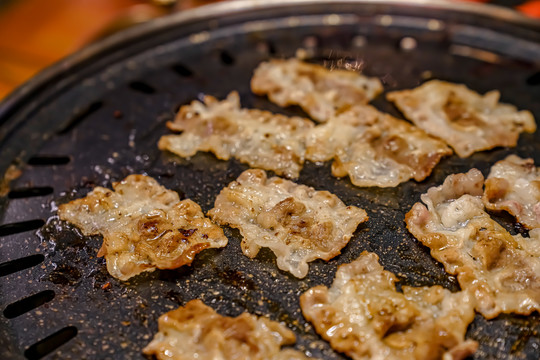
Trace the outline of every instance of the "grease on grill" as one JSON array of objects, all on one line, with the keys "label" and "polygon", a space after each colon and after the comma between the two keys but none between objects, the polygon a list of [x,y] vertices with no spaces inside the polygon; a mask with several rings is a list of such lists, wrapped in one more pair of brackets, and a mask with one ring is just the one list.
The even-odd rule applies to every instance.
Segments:
[{"label": "grease on grill", "polygon": [[62,285],[66,285],[73,286],[77,285],[81,278],[81,274],[80,270],[73,266],[68,265],[64,264],[58,264],[56,269],[51,272],[47,275],[47,280],[55,284]]}]

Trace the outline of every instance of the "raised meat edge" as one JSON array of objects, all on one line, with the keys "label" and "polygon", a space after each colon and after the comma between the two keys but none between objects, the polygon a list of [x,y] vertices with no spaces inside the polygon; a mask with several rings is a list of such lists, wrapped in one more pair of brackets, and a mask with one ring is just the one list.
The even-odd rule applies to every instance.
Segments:
[{"label": "raised meat edge", "polygon": [[422,130],[404,120],[400,120],[369,105],[356,105],[330,118],[328,122],[317,126],[309,131],[307,136],[306,159],[317,162],[333,160],[332,169],[332,174],[337,177],[349,176],[352,183],[357,186],[395,187],[401,183],[410,180],[422,181],[430,175],[433,169],[444,156],[452,155],[452,151],[444,142],[427,134]]},{"label": "raised meat edge", "polygon": [[367,103],[377,96],[384,89],[379,79],[372,77],[367,77],[355,71],[338,69],[328,69],[320,65],[305,62],[295,58],[289,59],[274,59],[261,63],[255,70],[251,82],[251,90],[257,95],[267,95],[270,100],[280,106],[298,105],[314,119],[320,122],[325,122],[337,113],[353,105]]},{"label": "raised meat edge", "polygon": [[158,269],[172,269],[191,264],[196,254],[207,248],[225,247],[228,241],[221,228],[205,217],[199,205],[188,199],[180,201],[178,194],[159,185],[155,179],[144,175],[131,175],[119,182],[113,183],[113,190],[101,187],[97,187],[85,197],[59,206],[58,212],[59,218],[75,225],[86,235],[103,235],[103,242],[97,256],[105,256],[108,271],[113,276],[124,281],[142,272]]},{"label": "raised meat edge", "polygon": [[354,206],[346,206],[337,196],[326,191],[317,191],[310,187],[277,177],[268,178],[265,172],[259,169],[251,169],[245,171],[234,181],[221,191],[215,201],[214,208],[207,213],[217,223],[239,229],[243,238],[241,244],[243,253],[253,259],[262,247],[268,247],[276,254],[278,267],[282,270],[288,271],[298,278],[306,277],[309,269],[308,263],[316,259],[328,260],[338,255],[343,247],[347,245],[358,225],[368,220],[367,212]]},{"label": "raised meat edge", "polygon": [[450,175],[441,186],[431,188],[421,198],[423,203],[416,203],[406,215],[405,221],[408,229],[421,243],[430,248],[431,254],[436,260],[442,263],[449,274],[456,275],[462,289],[468,291],[476,297],[476,310],[489,320],[502,313],[515,313],[525,315],[540,310],[540,232],[530,232],[531,238],[525,238],[519,234],[511,235],[486,212],[482,200],[484,177],[478,169],[471,169],[468,173]]},{"label": "raised meat edge", "polygon": [[494,211],[506,211],[515,217],[517,221],[530,230],[540,228],[540,170],[535,166],[533,158],[524,159],[512,154],[493,165],[485,182],[485,187],[483,201],[487,209]]},{"label": "raised meat edge", "polygon": [[162,136],[158,143],[159,149],[168,151],[185,158],[189,158],[199,151],[212,152],[218,159],[225,160],[234,158],[255,168],[260,168],[274,171],[276,174],[290,178],[297,178],[303,166],[305,157],[305,135],[314,125],[310,120],[298,117],[288,117],[284,115],[256,109],[241,108],[239,94],[233,90],[223,101],[208,95],[204,97],[204,102],[195,101],[181,107],[173,122],[167,122],[168,129],[182,133]]},{"label": "raised meat edge", "polygon": [[294,333],[282,324],[266,318],[244,313],[236,317],[222,316],[199,299],[190,301],[184,306],[168,312],[160,316],[158,322],[159,331],[155,335],[153,340],[142,350],[145,355],[153,355],[159,360],[189,360],[197,358],[202,360],[211,359],[289,360],[304,360],[308,358],[302,353],[293,349],[281,349],[282,346],[294,344],[296,339]]},{"label": "raised meat edge", "polygon": [[305,318],[314,325],[316,331],[336,350],[344,353],[355,360],[384,359],[392,360],[403,359],[435,360],[440,359],[464,359],[475,352],[478,346],[475,341],[464,339],[467,328],[474,318],[474,298],[466,292],[452,293],[440,286],[424,287],[402,286],[403,293],[397,292],[395,287],[396,277],[378,264],[378,255],[364,251],[358,258],[349,264],[344,264],[339,267],[331,287],[315,286],[300,296],[300,305]]},{"label": "raised meat edge", "polygon": [[438,137],[450,145],[458,155],[463,158],[470,156],[475,152],[491,149],[497,147],[515,147],[521,132],[532,133],[536,131],[536,124],[532,113],[526,110],[518,111],[514,105],[499,103],[500,91],[491,91],[482,95],[468,88],[464,85],[437,80],[431,80],[415,88],[387,93],[387,99],[395,104],[405,117],[432,136]]}]

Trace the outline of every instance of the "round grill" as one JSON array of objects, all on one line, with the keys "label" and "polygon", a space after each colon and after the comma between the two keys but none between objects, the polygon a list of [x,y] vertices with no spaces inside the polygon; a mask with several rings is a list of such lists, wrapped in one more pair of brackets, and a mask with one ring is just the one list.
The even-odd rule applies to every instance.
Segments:
[{"label": "round grill", "polygon": [[[341,255],[328,262],[314,261],[306,278],[299,280],[277,269],[273,253],[263,250],[253,261],[241,254],[239,231],[224,229],[231,242],[226,248],[201,252],[190,267],[144,274],[122,283],[107,274],[103,258],[95,257],[102,239],[82,237],[78,230],[55,218],[57,204],[82,197],[96,186],[108,186],[132,173],[147,173],[165,186],[196,202],[209,211],[218,192],[248,167],[236,161],[220,161],[210,154],[200,153],[188,160],[158,151],[156,144],[178,107],[207,93],[223,99],[232,89],[240,92],[242,105],[293,115],[305,115],[297,108],[282,109],[250,93],[249,82],[253,70],[261,61],[274,57],[292,57],[299,52],[328,67],[354,66],[368,75],[381,77],[386,91],[414,87],[430,77],[465,84],[482,93],[496,88],[502,91],[502,100],[533,112],[540,120],[540,34],[538,27],[507,10],[469,5],[427,4],[421,1],[279,1],[268,2],[246,1],[219,4],[179,14],[127,31],[81,51],[30,81],[0,105],[0,171],[14,164],[22,171],[0,203],[0,309],[0,358],[116,359],[141,358],[141,351],[157,329],[157,316],[198,297],[221,314],[235,316],[245,311],[283,322],[297,334],[297,348],[323,359],[343,359],[316,334],[299,311],[298,296],[318,284],[331,285],[338,264],[350,262],[365,249],[379,254],[383,267],[399,276],[402,285],[441,285],[456,292],[460,286],[405,229],[404,215],[429,187],[440,184],[447,175],[477,167],[486,174],[492,164],[511,153],[540,160],[539,133],[522,135],[516,149],[498,148],[463,159],[453,156],[443,160],[425,182],[410,181],[392,189],[356,188],[346,179],[332,178],[329,165],[306,164],[298,182],[334,193],[346,203],[366,209],[371,219],[359,228]],[[536,313],[530,316],[503,315],[489,322],[477,314],[466,336],[481,343],[475,359],[537,359],[540,345],[540,316]],[[496,218],[513,233],[526,231],[503,214]],[[376,107],[399,117],[399,113],[381,96],[373,102]]]}]

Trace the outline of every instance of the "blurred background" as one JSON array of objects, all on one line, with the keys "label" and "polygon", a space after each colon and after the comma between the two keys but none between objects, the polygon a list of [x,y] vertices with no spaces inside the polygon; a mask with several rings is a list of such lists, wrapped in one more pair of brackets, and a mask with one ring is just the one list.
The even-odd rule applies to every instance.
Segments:
[{"label": "blurred background", "polygon": [[[0,100],[15,88],[44,68],[84,46],[125,28],[175,12],[215,2],[221,0],[47,0],[0,0]],[[540,20],[540,0],[459,0],[464,1],[486,2],[513,8],[529,16]]]}]

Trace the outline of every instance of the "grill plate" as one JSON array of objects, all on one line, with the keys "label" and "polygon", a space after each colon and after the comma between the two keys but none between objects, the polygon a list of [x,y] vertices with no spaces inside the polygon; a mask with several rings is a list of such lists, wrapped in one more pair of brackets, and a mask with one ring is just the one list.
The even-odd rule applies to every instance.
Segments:
[{"label": "grill plate", "polygon": [[[437,5],[383,1],[305,1],[299,0],[261,5],[256,2],[226,3],[175,15],[124,33],[84,50],[32,80],[0,105],[0,170],[15,162],[21,166],[22,175],[13,182],[11,195],[1,201],[0,254],[0,358],[58,358],[62,359],[143,358],[140,352],[157,329],[157,316],[197,297],[223,314],[234,316],[246,311],[284,322],[298,335],[296,347],[324,359],[341,359],[302,318],[297,297],[313,285],[331,285],[337,265],[354,260],[364,249],[379,254],[383,266],[401,279],[401,284],[418,286],[439,284],[454,291],[459,289],[457,283],[405,229],[404,215],[429,187],[440,184],[447,175],[477,167],[486,174],[492,164],[513,152],[540,162],[539,133],[522,135],[518,147],[478,153],[465,160],[454,156],[444,160],[423,183],[409,182],[390,189],[356,188],[348,180],[331,178],[329,162],[321,167],[307,162],[298,182],[337,194],[346,204],[366,208],[371,219],[360,227],[341,255],[328,262],[313,261],[308,276],[300,281],[277,269],[274,254],[264,249],[253,261],[241,254],[239,232],[225,228],[230,244],[222,250],[209,249],[198,255],[191,267],[144,274],[122,284],[107,274],[103,259],[96,258],[100,237],[83,238],[76,229],[55,219],[56,205],[86,195],[95,185],[107,186],[133,173],[148,173],[166,187],[196,201],[207,212],[219,191],[248,167],[235,161],[223,162],[201,152],[188,161],[159,151],[155,145],[179,106],[207,93],[223,99],[231,90],[239,90],[243,105],[294,115],[305,115],[297,108],[282,109],[249,92],[249,79],[256,64],[271,57],[293,57],[299,47],[312,54],[312,61],[338,67],[348,63],[361,68],[368,75],[382,78],[386,91],[414,87],[429,77],[464,83],[478,92],[501,89],[503,101],[531,111],[540,119],[540,33],[512,12],[490,7]],[[540,346],[540,316],[536,313],[527,317],[504,315],[488,322],[478,314],[466,335],[480,343],[475,359],[536,359]],[[400,116],[382,95],[372,103],[381,110]],[[514,233],[525,231],[509,217],[499,216],[498,220]],[[406,47],[405,36],[417,42],[413,50]]]}]

